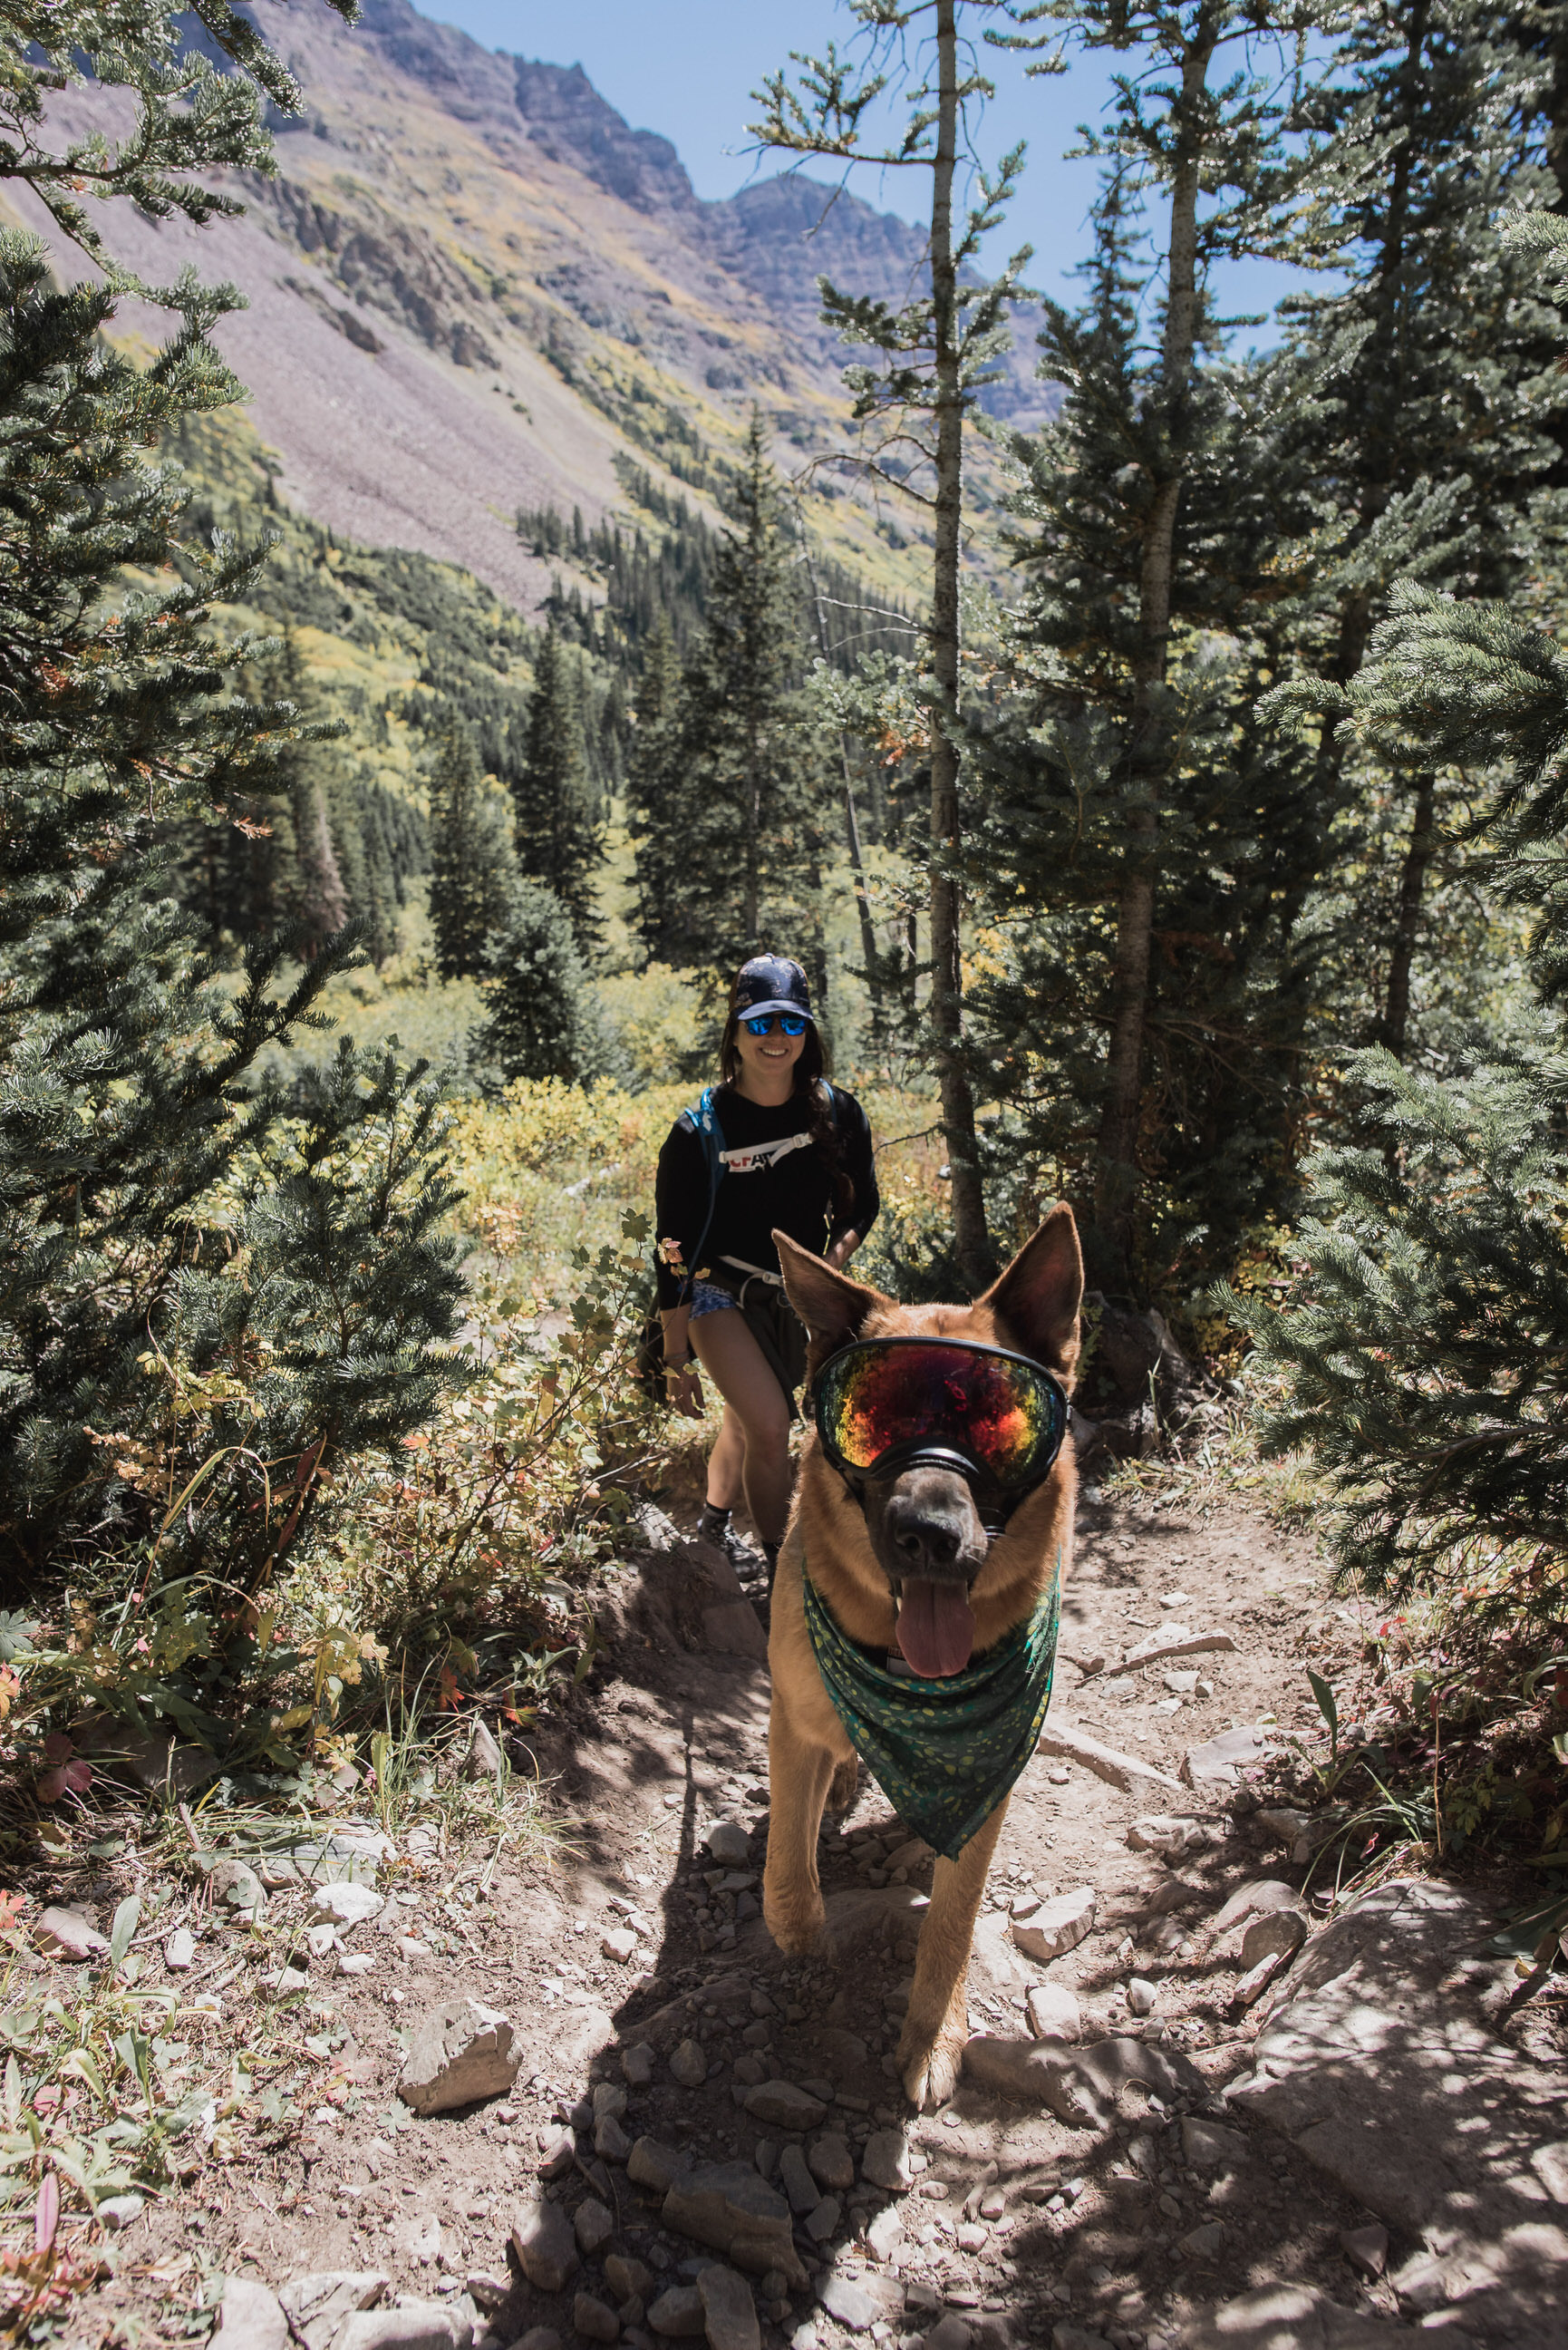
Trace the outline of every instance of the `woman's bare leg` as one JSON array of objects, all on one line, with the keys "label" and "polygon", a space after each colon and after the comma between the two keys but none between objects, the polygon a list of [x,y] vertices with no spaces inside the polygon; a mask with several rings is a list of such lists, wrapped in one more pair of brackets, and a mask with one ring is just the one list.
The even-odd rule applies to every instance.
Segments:
[{"label": "woman's bare leg", "polygon": [[745,1443],[743,1426],[732,1407],[726,1403],[719,1434],[708,1461],[705,1499],[711,1506],[722,1511],[732,1511],[742,1497]]},{"label": "woman's bare leg", "polygon": [[773,1546],[783,1541],[793,1475],[788,1449],[789,1409],[784,1395],[739,1309],[705,1314],[690,1326],[693,1350],[726,1402],[725,1430],[732,1419],[739,1424],[743,1449],[742,1480],[746,1503],[760,1540]]}]

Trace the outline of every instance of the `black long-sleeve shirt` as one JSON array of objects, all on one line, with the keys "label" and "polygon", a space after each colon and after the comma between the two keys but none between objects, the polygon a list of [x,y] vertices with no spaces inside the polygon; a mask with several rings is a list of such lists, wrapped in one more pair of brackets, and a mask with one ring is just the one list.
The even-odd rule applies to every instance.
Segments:
[{"label": "black long-sleeve shirt", "polygon": [[[761,1107],[725,1086],[714,1090],[714,1106],[726,1160],[706,1239],[702,1238],[711,1188],[704,1140],[690,1112],[675,1123],[659,1154],[656,1191],[659,1300],[665,1310],[689,1301],[688,1276],[732,1271],[720,1263],[727,1256],[761,1271],[778,1272],[778,1253],[771,1236],[775,1227],[818,1256],[846,1230],[865,1237],[879,1209],[870,1125],[856,1098],[835,1087],[838,1141],[836,1171],[811,1135],[811,1108],[796,1096],[779,1107]],[[693,1262],[701,1242],[701,1263]]]}]

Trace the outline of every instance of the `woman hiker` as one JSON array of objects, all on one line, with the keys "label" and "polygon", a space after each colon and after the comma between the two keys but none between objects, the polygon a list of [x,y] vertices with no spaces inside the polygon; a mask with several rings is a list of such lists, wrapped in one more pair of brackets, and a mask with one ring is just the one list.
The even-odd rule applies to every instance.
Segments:
[{"label": "woman hiker", "polygon": [[865,1237],[880,1206],[869,1125],[854,1097],[827,1084],[805,973],[797,962],[762,954],[745,962],[734,981],[720,1052],[721,1082],[677,1121],[659,1153],[656,1197],[657,1261],[667,1401],[688,1417],[702,1412],[699,1364],[724,1399],[723,1422],[709,1461],[701,1534],[722,1546],[739,1569],[754,1565],[754,1555],[732,1530],[732,1513],[742,1496],[765,1555],[769,1589],[785,1524],[792,1473],[787,1440],[805,1360],[805,1335],[783,1293],[774,1228],[841,1268]]}]

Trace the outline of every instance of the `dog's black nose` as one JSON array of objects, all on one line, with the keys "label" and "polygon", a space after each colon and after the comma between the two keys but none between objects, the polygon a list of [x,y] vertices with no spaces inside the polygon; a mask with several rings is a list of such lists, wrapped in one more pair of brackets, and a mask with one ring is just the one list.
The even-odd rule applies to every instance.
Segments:
[{"label": "dog's black nose", "polygon": [[917,1500],[895,1495],[887,1511],[887,1524],[894,1547],[910,1574],[919,1576],[950,1572],[964,1545],[966,1528],[964,1517],[958,1510],[934,1506],[929,1499]]}]

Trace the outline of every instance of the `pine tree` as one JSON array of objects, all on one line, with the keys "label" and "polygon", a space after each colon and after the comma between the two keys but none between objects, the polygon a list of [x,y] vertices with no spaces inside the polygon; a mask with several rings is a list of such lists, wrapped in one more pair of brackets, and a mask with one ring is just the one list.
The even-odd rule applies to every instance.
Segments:
[{"label": "pine tree", "polygon": [[636,893],[635,929],[648,959],[683,968],[706,961],[691,924],[684,885],[687,861],[680,820],[683,718],[681,671],[670,624],[662,617],[649,633],[634,701],[635,725],[627,783],[628,822],[633,843]]},{"label": "pine tree", "polygon": [[490,933],[484,962],[488,1016],[474,1035],[476,1058],[496,1070],[504,1080],[557,1078],[581,1083],[606,1071],[608,1055],[596,996],[568,910],[546,886],[526,878],[518,883],[505,929]]},{"label": "pine tree", "polygon": [[604,848],[588,775],[580,686],[576,660],[553,626],[538,642],[523,766],[514,783],[516,857],[524,873],[545,883],[569,910],[579,944],[588,950],[597,943],[599,926],[596,886]]},{"label": "pine tree", "polygon": [[431,779],[431,871],[429,910],[437,941],[438,968],[443,980],[477,973],[485,968],[486,938],[508,928],[520,880],[512,839],[512,812],[504,795],[486,782],[468,728],[456,722],[441,740]]},{"label": "pine tree", "polygon": [[[955,1250],[962,1275],[978,1290],[994,1272],[976,1136],[974,1104],[963,1035],[959,726],[961,547],[963,531],[963,430],[993,359],[1006,345],[1006,314],[1029,252],[1021,251],[993,285],[979,283],[975,265],[981,242],[999,226],[1023,162],[1022,148],[1003,159],[994,181],[978,172],[979,196],[955,238],[953,211],[961,146],[971,145],[970,108],[992,93],[960,38],[971,24],[1029,23],[1045,11],[1006,0],[849,0],[871,47],[859,68],[830,49],[825,57],[798,57],[798,83],[779,73],[757,95],[765,110],[753,130],[770,146],[835,161],[929,171],[929,292],[898,306],[821,284],[825,322],[881,354],[884,367],[849,369],[857,419],[878,419],[880,438],[868,463],[873,475],[929,505],[933,522],[932,588],[929,626],[930,1029],[949,1156]],[[875,135],[878,103],[913,35],[927,36],[922,75],[907,92],[908,122],[884,144]]]},{"label": "pine tree", "polygon": [[[14,1580],[88,1565],[102,1575],[129,1545],[143,1594],[154,1579],[146,1543],[173,1494],[190,1489],[156,1552],[161,1575],[218,1575],[226,1600],[277,1565],[279,1480],[298,1475],[296,1534],[320,1466],[365,1445],[389,1446],[429,1411],[448,1377],[431,1346],[450,1336],[462,1279],[438,1226],[449,1208],[435,1098],[414,1072],[345,1050],[287,1106],[258,1076],[270,1048],[291,1043],[348,946],[329,947],[297,983],[275,993],[282,948],[254,943],[235,991],[201,952],[198,924],[174,902],[166,842],[178,827],[220,819],[277,793],[297,726],[228,689],[254,648],[211,635],[213,608],[249,601],[259,565],[254,551],[177,546],[183,494],[174,474],[145,456],[182,420],[242,397],[208,330],[237,297],[186,278],[161,298],[178,320],[168,343],[142,367],[109,335],[122,278],[59,289],[36,238],[0,231],[0,623],[7,688],[0,704],[0,1253],[7,1310],[0,1344],[0,1524]],[[221,12],[208,29],[238,70],[224,74],[184,45],[185,20],[156,5],[122,19],[67,1],[4,29],[9,104],[35,144],[0,150],[0,177],[24,175],[78,241],[104,249],[71,192],[89,172],[96,190],[201,220],[238,206],[181,173],[268,162],[258,90],[286,108],[294,88],[249,24]],[[141,98],[141,120],[121,149],[90,140],[53,158],[39,138],[46,89],[96,68]],[[210,1409],[170,1412],[166,1375],[211,1393]],[[158,1448],[155,1482],[136,1469],[142,1440]]]}]

